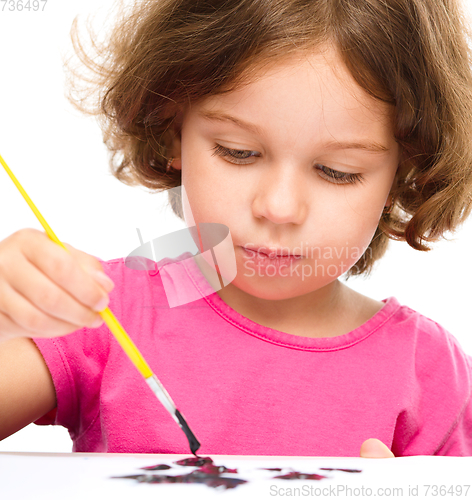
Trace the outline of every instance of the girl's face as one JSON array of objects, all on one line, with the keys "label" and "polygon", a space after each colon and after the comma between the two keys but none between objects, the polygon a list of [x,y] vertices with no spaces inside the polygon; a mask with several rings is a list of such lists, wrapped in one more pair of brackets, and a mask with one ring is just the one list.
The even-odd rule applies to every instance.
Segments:
[{"label": "girl's face", "polygon": [[[227,225],[231,232],[237,263],[237,276],[230,286],[261,299],[281,300],[321,291],[354,265],[367,248],[375,232],[393,182],[399,161],[399,147],[393,137],[391,108],[367,95],[355,82],[335,51],[328,49],[279,63],[262,72],[249,84],[229,93],[210,97],[187,110],[184,115],[181,133],[181,157],[182,179],[196,223],[215,222]],[[298,258],[265,257],[244,248],[300,256]]]}]

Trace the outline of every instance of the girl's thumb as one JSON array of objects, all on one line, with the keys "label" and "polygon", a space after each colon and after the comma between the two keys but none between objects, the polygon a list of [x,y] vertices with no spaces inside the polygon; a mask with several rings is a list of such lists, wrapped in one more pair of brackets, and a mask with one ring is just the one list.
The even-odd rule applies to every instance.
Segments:
[{"label": "girl's thumb", "polygon": [[395,456],[388,447],[383,443],[379,440],[374,438],[370,438],[364,442],[361,446],[360,453],[360,457],[365,458],[392,458]]}]

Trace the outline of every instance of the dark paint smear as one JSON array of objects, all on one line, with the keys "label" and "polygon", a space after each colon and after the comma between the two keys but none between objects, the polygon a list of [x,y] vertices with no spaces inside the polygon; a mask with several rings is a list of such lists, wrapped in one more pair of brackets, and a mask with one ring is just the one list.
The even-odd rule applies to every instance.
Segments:
[{"label": "dark paint smear", "polygon": [[153,466],[141,467],[142,470],[166,470],[171,469],[171,466],[170,466],[166,464],[160,464]]},{"label": "dark paint smear", "polygon": [[208,474],[197,470],[187,474],[174,476],[151,474],[124,476],[118,477],[124,479],[134,479],[142,483],[202,483],[214,488],[222,487],[226,489],[234,488],[241,484],[247,483],[247,480],[232,478],[221,477],[220,475]]},{"label": "dark paint smear", "polygon": [[213,460],[209,457],[204,457],[194,456],[196,457],[192,457],[184,459],[179,460],[175,462],[174,463],[178,465],[187,466],[202,466],[206,464],[213,464]]},{"label": "dark paint smear", "polygon": [[214,474],[229,473],[237,474],[238,473],[237,469],[231,469],[224,466],[216,466],[213,464],[206,464],[201,467],[197,470],[210,474]]},{"label": "dark paint smear", "polygon": [[[134,479],[139,482],[154,483],[203,483],[210,487],[228,489],[237,487],[239,485],[248,482],[242,479],[234,478],[221,477],[221,473],[237,473],[237,469],[231,469],[224,466],[215,466],[211,457],[202,457],[197,456],[179,460],[173,463],[182,466],[187,466],[200,467],[188,474],[172,476],[166,475],[150,474],[146,474],[127,476],[122,476],[119,478],[130,479]],[[159,464],[154,466],[142,467],[143,470],[163,470],[172,469],[169,465]]]},{"label": "dark paint smear", "polygon": [[320,470],[333,471],[341,471],[351,473],[361,473],[362,471],[363,470],[349,469],[329,468],[320,468]]},{"label": "dark paint smear", "polygon": [[[183,466],[200,466],[198,470],[201,472],[215,475],[223,473],[238,473],[237,469],[231,469],[224,466],[218,466],[214,465],[213,460],[209,457],[190,457],[192,458],[184,459],[174,462],[175,464]],[[167,465],[163,464],[152,466],[140,468],[146,470],[162,470],[171,469],[171,467]]]},{"label": "dark paint smear", "polygon": [[[248,482],[247,480],[235,478],[221,477],[221,473],[237,473],[237,469],[231,469],[224,466],[216,466],[210,457],[200,457],[196,455],[195,456],[175,461],[175,465],[197,467],[199,468],[188,474],[172,476],[160,474],[144,474],[114,477],[114,478],[133,479],[143,483],[198,483],[205,484],[210,487],[229,489]],[[294,480],[318,480],[325,479],[327,476],[316,474],[308,474],[291,470],[293,471],[284,475],[274,476],[273,479]],[[141,469],[150,471],[157,470],[167,470],[172,468],[165,464],[159,464],[154,466],[142,467]],[[352,473],[359,473],[363,471],[352,469],[320,468],[321,470],[332,471],[340,471]],[[276,472],[281,472],[283,468],[263,468],[260,470],[266,470]]]},{"label": "dark paint smear", "polygon": [[326,476],[324,476],[316,474],[311,474],[301,473],[296,471],[283,475],[275,476],[274,479],[295,480],[295,479],[314,480],[320,480],[326,478]]}]

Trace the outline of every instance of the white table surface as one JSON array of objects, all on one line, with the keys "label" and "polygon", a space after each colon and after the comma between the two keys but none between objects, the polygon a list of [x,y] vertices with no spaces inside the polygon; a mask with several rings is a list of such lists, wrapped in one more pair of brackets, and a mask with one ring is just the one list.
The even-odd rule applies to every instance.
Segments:
[{"label": "white table surface", "polygon": [[[249,479],[248,483],[229,490],[214,489],[201,484],[146,484],[128,479],[112,479],[112,476],[128,475],[144,473],[138,468],[162,463],[170,464],[186,456],[181,455],[58,453],[36,453],[0,452],[0,500],[50,500],[59,499],[72,500],[167,499],[188,499],[235,498],[256,499],[289,497],[310,498],[367,498],[376,497],[405,498],[472,498],[472,472],[472,457],[437,457],[425,456],[388,459],[373,459],[333,457],[250,457],[213,455],[214,464],[238,469],[240,478]],[[289,481],[272,478],[277,472],[260,471],[261,467],[291,467],[301,472],[322,474],[328,477],[318,481],[301,480]],[[362,473],[349,473],[341,471],[321,471],[321,467],[360,469]],[[182,473],[191,472],[192,468],[184,467]],[[172,471],[159,471],[171,475]],[[460,485],[463,490],[458,494]]]}]

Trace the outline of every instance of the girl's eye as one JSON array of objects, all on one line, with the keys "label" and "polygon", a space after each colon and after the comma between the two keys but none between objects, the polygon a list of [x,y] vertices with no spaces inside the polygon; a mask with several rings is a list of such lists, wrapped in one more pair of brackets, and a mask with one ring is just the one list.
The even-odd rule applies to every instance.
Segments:
[{"label": "girl's eye", "polygon": [[322,172],[322,177],[330,182],[338,184],[354,184],[358,182],[362,182],[363,178],[361,174],[353,174],[337,171],[325,166],[321,164],[316,164],[315,168],[321,172]]},{"label": "girl's eye", "polygon": [[239,150],[226,148],[218,144],[213,148],[214,152],[212,156],[217,155],[226,158],[229,162],[237,164],[245,164],[252,163],[251,158],[260,156],[259,152],[248,150]]},{"label": "girl's eye", "polygon": [[[228,161],[235,164],[248,164],[254,162],[250,159],[261,155],[258,152],[249,150],[241,150],[226,148],[218,144],[213,149],[214,152],[212,156],[217,155],[223,157]],[[332,183],[339,184],[354,184],[358,182],[362,182],[363,178],[361,174],[352,174],[338,171],[325,166],[321,164],[316,164],[315,168],[321,172],[323,178]]]}]

